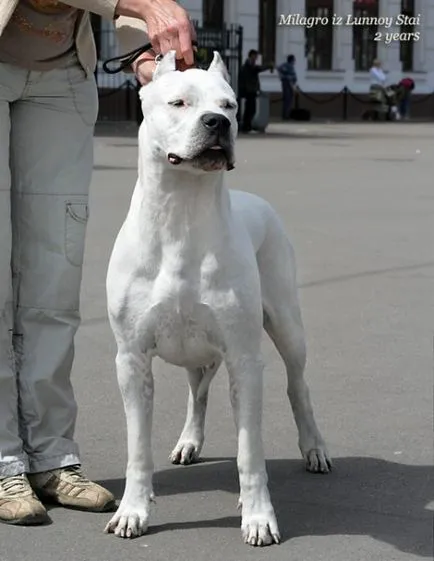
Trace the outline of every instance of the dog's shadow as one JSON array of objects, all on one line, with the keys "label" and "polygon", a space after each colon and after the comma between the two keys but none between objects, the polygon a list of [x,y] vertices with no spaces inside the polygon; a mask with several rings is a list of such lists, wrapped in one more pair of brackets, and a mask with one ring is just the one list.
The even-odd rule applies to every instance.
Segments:
[{"label": "dog's shadow", "polygon": [[[270,490],[284,540],[302,536],[365,535],[390,544],[405,553],[432,557],[432,513],[427,509],[432,497],[433,470],[431,466],[416,466],[394,463],[373,458],[349,457],[336,459],[334,469],[330,475],[312,475],[304,471],[300,460],[272,460],[267,462]],[[149,533],[153,534],[163,531],[193,528],[218,527],[239,527],[240,519],[235,510],[238,479],[235,460],[231,458],[207,458],[197,464],[160,471],[155,474],[154,481],[156,496],[162,496],[219,490],[234,493],[234,517],[174,523],[151,527]],[[124,479],[100,482],[106,486],[120,499],[124,488]]]}]

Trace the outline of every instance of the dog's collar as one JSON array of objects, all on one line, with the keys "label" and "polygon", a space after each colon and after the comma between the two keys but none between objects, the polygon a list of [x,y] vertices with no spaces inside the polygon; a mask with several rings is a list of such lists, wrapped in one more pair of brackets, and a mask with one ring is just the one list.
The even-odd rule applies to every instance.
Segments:
[{"label": "dog's collar", "polygon": [[[131,66],[134,61],[140,56],[146,52],[152,50],[152,43],[148,43],[136,49],[122,55],[108,59],[103,63],[103,69],[106,73],[111,74],[115,74],[120,72]],[[155,58],[156,63],[160,62],[163,56],[162,54],[157,54]],[[118,62],[119,64],[113,68],[108,67],[110,63],[115,63]],[[198,46],[197,41],[192,41],[193,48]],[[195,61],[196,63],[197,54],[195,51]]]}]

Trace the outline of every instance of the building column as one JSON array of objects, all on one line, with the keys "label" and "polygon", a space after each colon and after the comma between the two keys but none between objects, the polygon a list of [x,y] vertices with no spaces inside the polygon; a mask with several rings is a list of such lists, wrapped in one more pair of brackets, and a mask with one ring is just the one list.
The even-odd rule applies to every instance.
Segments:
[{"label": "building column", "polygon": [[[333,29],[333,70],[338,70],[347,72],[354,69],[353,50],[353,27],[349,25],[340,24],[342,25],[335,25]],[[353,14],[353,0],[334,0],[334,13],[338,16],[342,17],[344,23],[348,15]]]},{"label": "building column", "polygon": [[392,35],[400,32],[400,26],[396,24],[396,20],[401,11],[401,0],[380,0],[379,9],[379,18],[384,17],[391,18],[393,22],[392,26],[388,28],[382,26],[378,26],[378,31],[382,33],[382,37],[378,44],[378,57],[381,61],[384,69],[388,71],[389,82],[394,82],[397,78],[400,79],[402,69],[402,65],[400,59],[400,41],[392,41],[387,44],[385,42],[386,35]]},{"label": "building column", "polygon": [[243,27],[243,58],[247,56],[248,51],[251,49],[258,49],[259,19],[259,4],[258,0],[238,0],[237,5],[237,23]]},{"label": "building column", "polygon": [[[292,25],[288,26],[285,26],[284,34],[285,42],[283,46],[285,55],[293,54],[296,59],[297,70],[301,72],[306,70],[307,64],[305,53],[305,45],[306,41],[305,36],[305,27],[300,25]],[[304,17],[305,13],[305,0],[284,0],[279,3],[281,10],[276,19],[276,26],[279,20],[280,13],[287,15],[291,14],[294,15],[299,14]]]},{"label": "building column", "polygon": [[238,0],[224,0],[224,20],[227,25],[236,24],[238,23],[238,10],[239,12]]},{"label": "building column", "polygon": [[290,39],[290,31],[289,26],[281,26],[277,25],[280,19],[281,14],[287,16],[288,12],[288,0],[277,0],[276,19],[276,46],[275,61],[276,65],[278,65],[285,61],[288,54],[287,50],[287,46]]},{"label": "building column", "polygon": [[415,41],[413,47],[413,70],[417,72],[424,72],[428,71],[426,54],[428,50],[427,46],[427,42],[429,39],[429,30],[432,34],[432,29],[434,25],[434,21],[430,21],[430,14],[432,17],[432,12],[426,4],[426,0],[415,0],[415,16],[419,16],[420,20],[420,25],[415,27],[414,31],[420,33],[419,41]]}]

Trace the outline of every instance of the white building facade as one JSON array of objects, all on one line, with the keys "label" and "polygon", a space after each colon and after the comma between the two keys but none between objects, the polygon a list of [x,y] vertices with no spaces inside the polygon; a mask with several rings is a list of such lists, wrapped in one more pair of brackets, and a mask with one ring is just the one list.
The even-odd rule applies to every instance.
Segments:
[{"label": "white building facade", "polygon": [[[265,62],[272,60],[276,65],[284,61],[288,54],[295,55],[300,88],[304,91],[313,93],[338,92],[345,86],[353,93],[365,93],[369,88],[368,70],[374,57],[380,59],[391,83],[398,81],[404,76],[410,76],[416,81],[418,95],[434,93],[434,0],[181,0],[181,4],[189,10],[191,17],[201,23],[218,25],[222,20],[227,24],[237,24],[243,27],[243,49],[245,57],[250,49],[257,49],[262,55]],[[266,72],[261,75],[262,88],[269,92],[280,92],[280,84],[276,73]],[[372,17],[371,25],[347,25],[344,20],[358,17]],[[322,17],[322,24],[307,28],[302,17]],[[375,26],[375,18],[382,18],[383,25]],[[406,14],[405,25],[397,17],[401,14]],[[337,16],[333,24],[333,13]]]}]

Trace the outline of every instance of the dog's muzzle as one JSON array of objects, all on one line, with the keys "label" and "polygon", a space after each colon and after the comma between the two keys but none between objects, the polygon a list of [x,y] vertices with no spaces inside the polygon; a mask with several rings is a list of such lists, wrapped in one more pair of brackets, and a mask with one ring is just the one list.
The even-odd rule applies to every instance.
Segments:
[{"label": "dog's muzzle", "polygon": [[212,171],[222,169],[230,170],[234,169],[233,152],[230,134],[231,121],[223,115],[218,113],[205,113],[200,120],[200,125],[202,129],[201,134],[205,141],[203,149],[191,158],[185,159],[176,154],[172,153],[168,153],[168,161],[173,165],[178,165],[186,161],[191,162],[194,167],[202,169],[206,171]]}]

